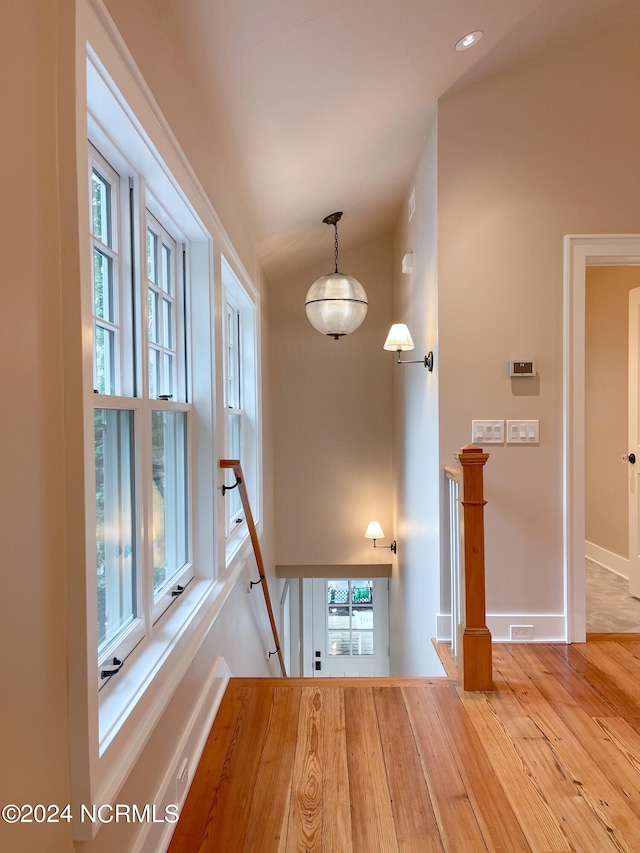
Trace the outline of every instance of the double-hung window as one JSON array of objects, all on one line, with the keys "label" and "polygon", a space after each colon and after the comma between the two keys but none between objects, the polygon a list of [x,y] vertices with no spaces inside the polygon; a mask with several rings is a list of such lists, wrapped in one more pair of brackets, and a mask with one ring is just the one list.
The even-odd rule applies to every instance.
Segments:
[{"label": "double-hung window", "polygon": [[[241,463],[246,480],[254,520],[258,523],[260,516],[259,413],[258,340],[256,296],[249,285],[245,286],[224,255],[222,261],[222,272],[224,319],[223,329],[225,432],[225,456],[230,459],[238,459]],[[232,557],[247,531],[238,489],[233,489],[225,494],[225,513],[227,548],[227,561]]]},{"label": "double-hung window", "polygon": [[[243,440],[242,371],[240,311],[227,290],[226,294],[225,363],[226,381],[225,385],[226,425],[226,451],[228,458],[242,461],[243,454]],[[244,518],[239,492],[235,489],[228,493],[228,499],[225,506],[226,512],[226,528],[227,536],[231,535]]]},{"label": "double-hung window", "polygon": [[114,165],[95,149],[90,147],[90,190],[92,269],[92,303],[95,476],[95,516],[98,664],[100,686],[109,681],[109,673],[141,642],[153,634],[153,625],[192,579],[190,502],[191,484],[190,442],[191,406],[189,401],[186,257],[188,246],[177,238],[173,224],[148,192],[143,177],[132,173],[122,155]]}]

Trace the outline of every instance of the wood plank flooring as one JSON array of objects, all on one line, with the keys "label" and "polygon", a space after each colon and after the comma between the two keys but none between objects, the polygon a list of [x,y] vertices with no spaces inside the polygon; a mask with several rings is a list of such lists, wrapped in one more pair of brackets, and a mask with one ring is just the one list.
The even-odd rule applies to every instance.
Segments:
[{"label": "wood plank flooring", "polygon": [[[592,635],[584,645],[493,645],[494,690],[484,693],[461,692],[454,679],[231,679],[169,848],[169,853],[461,853],[492,850],[496,853],[577,853],[640,852],[640,635]],[[455,664],[448,659],[445,671],[455,677]]]}]

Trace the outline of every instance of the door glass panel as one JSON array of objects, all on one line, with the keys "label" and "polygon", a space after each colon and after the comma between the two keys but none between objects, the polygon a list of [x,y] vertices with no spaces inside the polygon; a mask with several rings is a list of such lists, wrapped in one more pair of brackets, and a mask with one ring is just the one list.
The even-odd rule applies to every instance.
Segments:
[{"label": "door glass panel", "polygon": [[327,653],[331,656],[344,655],[353,656],[374,655],[373,633],[373,580],[328,580],[327,585]]}]

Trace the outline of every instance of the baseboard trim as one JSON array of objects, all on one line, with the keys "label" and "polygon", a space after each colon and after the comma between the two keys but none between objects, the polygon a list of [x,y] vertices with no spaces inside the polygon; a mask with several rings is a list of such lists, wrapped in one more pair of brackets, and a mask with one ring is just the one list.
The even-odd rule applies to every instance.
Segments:
[{"label": "baseboard trim", "polygon": [[[202,690],[199,699],[187,724],[183,735],[172,757],[168,767],[158,787],[154,801],[157,805],[157,814],[164,814],[165,806],[176,803],[176,791],[175,787],[178,768],[186,755],[189,760],[189,778],[180,807],[181,811],[212,726],[231,675],[231,671],[223,657],[218,657]],[[136,841],[131,853],[165,853],[175,829],[176,823],[146,823]]]},{"label": "baseboard trim", "polygon": [[451,631],[451,614],[444,614],[438,613],[436,616],[436,638],[438,642],[451,642],[452,638]]},{"label": "baseboard trim", "polygon": [[[538,643],[567,642],[567,629],[565,616],[561,614],[554,615],[546,614],[486,614],[487,625],[491,633],[493,642],[508,643],[515,642]],[[526,626],[531,628],[531,637],[521,640],[512,639],[512,627]]]},{"label": "baseboard trim", "polygon": [[614,574],[627,580],[629,579],[628,558],[623,557],[607,550],[591,542],[585,541],[585,557],[605,569]]},{"label": "baseboard trim", "polygon": [[[546,643],[555,642],[567,642],[566,631],[566,621],[564,615],[532,614],[487,614],[486,618],[487,624],[492,636],[492,641],[501,643],[522,642]],[[437,614],[437,642],[451,642],[451,614]],[[513,626],[526,626],[531,628],[531,638],[520,640],[512,639],[512,630]]]}]

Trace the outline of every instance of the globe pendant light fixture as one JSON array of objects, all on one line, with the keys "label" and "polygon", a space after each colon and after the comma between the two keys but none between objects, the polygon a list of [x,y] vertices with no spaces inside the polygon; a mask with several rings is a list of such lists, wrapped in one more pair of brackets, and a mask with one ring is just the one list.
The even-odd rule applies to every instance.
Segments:
[{"label": "globe pendant light fixture", "polygon": [[342,212],[336,212],[324,218],[323,223],[335,226],[335,271],[319,278],[314,282],[307,293],[305,305],[308,318],[313,327],[323,334],[333,337],[335,340],[356,330],[361,324],[366,316],[368,305],[366,293],[361,284],[354,278],[338,271],[338,235],[337,224],[342,216]]}]

